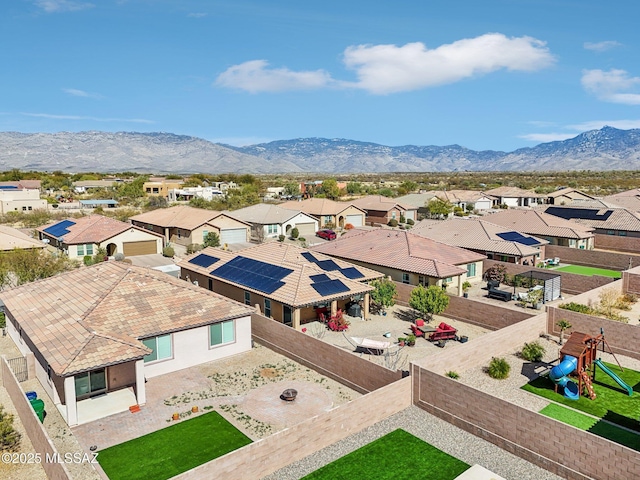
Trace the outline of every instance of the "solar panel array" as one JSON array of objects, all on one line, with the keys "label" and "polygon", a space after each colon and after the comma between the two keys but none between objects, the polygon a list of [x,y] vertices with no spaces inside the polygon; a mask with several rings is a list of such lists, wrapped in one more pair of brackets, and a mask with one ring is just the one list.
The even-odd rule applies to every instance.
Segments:
[{"label": "solar panel array", "polygon": [[365,276],[361,272],[354,267],[341,268],[332,260],[319,260],[313,256],[310,252],[303,252],[301,255],[310,262],[317,264],[320,268],[326,271],[338,271],[347,278],[354,279],[362,278]]},{"label": "solar panel array", "polygon": [[339,293],[347,292],[350,290],[342,281],[337,279],[333,280],[329,280],[327,281],[315,282],[310,285],[316,290],[316,292],[323,296],[328,296],[333,295]]},{"label": "solar panel array", "polygon": [[272,293],[286,284],[281,280],[294,271],[293,270],[264,262],[240,256],[238,256],[225,264],[210,272],[210,274],[218,277],[261,292],[268,294]]},{"label": "solar panel array", "polygon": [[538,245],[540,242],[534,238],[529,236],[525,236],[517,232],[513,231],[511,232],[497,233],[496,235],[504,240],[508,241],[512,241],[518,243],[529,246]]},{"label": "solar panel array", "polygon": [[189,260],[188,262],[201,267],[206,268],[210,266],[220,260],[219,258],[207,255],[208,254],[199,254],[199,255]]},{"label": "solar panel array", "polygon": [[0,189],[3,190],[16,190],[19,188],[16,186],[4,185],[0,185]]},{"label": "solar panel array", "polygon": [[44,229],[46,233],[57,238],[61,237],[69,233],[68,227],[76,224],[75,222],[68,220],[64,220]]},{"label": "solar panel array", "polygon": [[567,220],[576,219],[604,221],[608,219],[613,214],[613,210],[607,210],[600,214],[601,210],[593,209],[560,207],[549,207],[544,211],[547,213]]}]

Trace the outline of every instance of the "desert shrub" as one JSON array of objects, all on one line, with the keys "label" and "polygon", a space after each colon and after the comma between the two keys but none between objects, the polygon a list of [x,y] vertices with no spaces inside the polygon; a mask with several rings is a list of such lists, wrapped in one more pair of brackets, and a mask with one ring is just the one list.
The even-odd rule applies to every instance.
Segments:
[{"label": "desert shrub", "polygon": [[631,293],[627,293],[623,295],[622,294],[621,300],[626,303],[630,304],[635,303],[639,300],[638,299],[637,295]]},{"label": "desert shrub", "polygon": [[114,260],[119,261],[123,261],[125,257],[125,255],[123,253],[119,252],[114,255]]},{"label": "desert shrub", "polygon": [[457,372],[453,371],[449,371],[445,373],[446,376],[453,379],[459,379],[460,377],[460,376]]},{"label": "desert shrub", "polygon": [[85,255],[83,258],[83,263],[87,266],[89,266],[93,264],[93,257],[90,255]]},{"label": "desert shrub", "polygon": [[346,223],[344,226],[345,231],[346,230],[350,230],[354,228],[354,225],[350,223]]},{"label": "desert shrub", "polygon": [[415,223],[416,222],[412,219],[407,219],[406,223],[409,225],[414,225]]},{"label": "desert shrub", "polygon": [[301,242],[306,242],[306,238],[304,237],[300,237],[297,239]]},{"label": "desert shrub", "polygon": [[296,239],[299,237],[299,231],[297,227],[294,227],[291,231],[291,238]]},{"label": "desert shrub", "polygon": [[170,246],[166,246],[165,248],[164,246],[162,253],[164,257],[173,257],[175,254],[174,248]]},{"label": "desert shrub", "polygon": [[573,302],[568,303],[559,305],[559,308],[568,310],[580,313],[589,314],[594,313],[594,309],[590,306]]},{"label": "desert shrub", "polygon": [[217,232],[208,232],[205,238],[204,237],[203,246],[206,247],[217,247],[221,246],[220,237]]},{"label": "desert shrub", "polygon": [[400,223],[406,223],[406,217],[405,219],[404,215],[400,215]]},{"label": "desert shrub", "polygon": [[189,254],[191,254],[199,251],[203,249],[203,247],[202,245],[197,243],[192,243],[194,244],[189,244],[186,249],[186,253]]},{"label": "desert shrub", "polygon": [[393,227],[397,227],[398,225],[398,221],[395,219],[391,219],[387,224],[388,226]]},{"label": "desert shrub", "polygon": [[508,362],[504,358],[494,357],[489,364],[487,371],[489,376],[495,379],[505,379],[509,376],[510,370],[510,366]]},{"label": "desert shrub", "polygon": [[498,281],[503,284],[507,273],[506,266],[499,264],[495,264],[490,267],[484,272],[483,277],[487,280]]},{"label": "desert shrub", "polygon": [[285,235],[281,234],[278,237],[278,241],[280,242],[284,242],[285,238],[286,238]]},{"label": "desert shrub", "polygon": [[539,342],[535,341],[530,343],[525,343],[522,349],[521,354],[522,358],[528,361],[534,362],[538,362],[542,360],[546,351],[544,347],[539,343]]},{"label": "desert shrub", "polygon": [[0,405],[0,451],[15,451],[19,447],[21,439],[21,434],[15,430],[13,426],[14,416],[4,411],[3,405]]}]

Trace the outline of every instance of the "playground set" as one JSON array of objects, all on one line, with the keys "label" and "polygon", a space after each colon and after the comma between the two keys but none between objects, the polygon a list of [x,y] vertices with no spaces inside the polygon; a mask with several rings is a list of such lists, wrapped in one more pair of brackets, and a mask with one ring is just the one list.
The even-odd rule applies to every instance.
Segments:
[{"label": "playground set", "polygon": [[578,400],[582,392],[586,392],[587,396],[592,400],[597,397],[592,385],[596,375],[596,365],[622,388],[627,391],[629,396],[633,396],[633,389],[628,385],[617,375],[613,372],[597,357],[598,347],[602,344],[602,352],[605,352],[605,345],[613,356],[621,370],[623,369],[605,339],[601,328],[601,334],[595,337],[581,332],[573,332],[563,347],[560,351],[560,362],[550,370],[549,377],[555,385],[555,391],[558,392],[558,386],[562,387],[566,398],[573,400]]}]

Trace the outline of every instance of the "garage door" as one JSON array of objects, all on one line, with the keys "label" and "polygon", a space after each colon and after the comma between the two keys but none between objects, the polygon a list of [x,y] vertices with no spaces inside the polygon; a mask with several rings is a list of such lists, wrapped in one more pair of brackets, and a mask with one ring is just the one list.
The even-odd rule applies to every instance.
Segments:
[{"label": "garage door", "polygon": [[247,231],[244,227],[240,229],[225,229],[221,230],[220,241],[222,245],[226,244],[239,243],[247,242]]},{"label": "garage door", "polygon": [[351,224],[355,227],[359,227],[363,226],[363,216],[361,215],[347,215],[346,218],[346,223],[350,223]]},{"label": "garage door", "polygon": [[123,243],[123,252],[126,257],[141,255],[154,254],[158,253],[157,250],[157,240],[152,240],[148,241],[127,242]]},{"label": "garage door", "polygon": [[304,237],[312,237],[315,235],[316,227],[315,229],[315,224],[314,222],[311,222],[307,223],[298,223],[296,224],[296,228],[298,228],[299,234],[299,236]]}]

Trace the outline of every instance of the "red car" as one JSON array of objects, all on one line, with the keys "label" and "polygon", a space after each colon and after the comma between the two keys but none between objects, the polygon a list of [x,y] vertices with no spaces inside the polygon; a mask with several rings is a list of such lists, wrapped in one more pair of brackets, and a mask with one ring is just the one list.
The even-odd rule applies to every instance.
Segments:
[{"label": "red car", "polygon": [[316,236],[328,240],[333,240],[337,238],[337,237],[336,233],[332,230],[328,229],[323,229],[316,232]]}]

